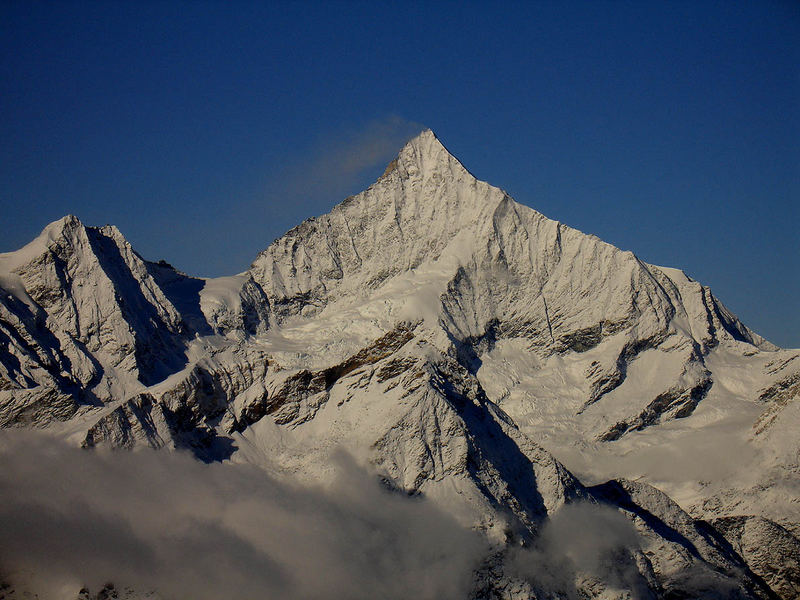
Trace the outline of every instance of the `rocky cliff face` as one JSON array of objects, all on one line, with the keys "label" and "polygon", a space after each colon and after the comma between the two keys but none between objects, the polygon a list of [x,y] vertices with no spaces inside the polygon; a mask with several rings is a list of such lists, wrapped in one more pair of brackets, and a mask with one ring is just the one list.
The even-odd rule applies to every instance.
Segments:
[{"label": "rocky cliff face", "polygon": [[[475,597],[496,597],[793,597],[798,573],[791,554],[800,517],[782,481],[798,470],[794,426],[800,353],[778,349],[748,329],[704,287],[677,270],[657,267],[515,202],[504,191],[475,179],[428,130],[407,144],[375,185],[275,240],[241,275],[204,281],[139,257],[115,227],[87,228],[72,216],[53,223],[25,249],[0,256],[0,425],[46,427],[87,448],[188,448],[201,460],[276,464],[291,477],[307,481],[323,478],[336,447],[365,457],[390,489],[428,497],[488,537],[494,552],[476,574]],[[591,523],[602,523],[607,510],[633,531],[626,545],[606,549],[604,568],[563,567],[571,576],[557,583],[523,577],[513,569],[520,545],[536,556],[559,517],[574,506],[593,507],[582,513]],[[739,440],[759,456],[741,469],[761,468],[763,478],[736,492],[730,479],[690,475],[690,458],[675,458],[675,469],[653,470],[629,458],[647,447],[691,448],[699,432]],[[606,475],[609,483],[586,485],[569,470],[570,464],[592,480]],[[776,540],[780,548],[767,556],[757,548],[763,539]],[[776,504],[771,513],[754,509],[766,493]],[[677,495],[683,508],[645,480]]]}]

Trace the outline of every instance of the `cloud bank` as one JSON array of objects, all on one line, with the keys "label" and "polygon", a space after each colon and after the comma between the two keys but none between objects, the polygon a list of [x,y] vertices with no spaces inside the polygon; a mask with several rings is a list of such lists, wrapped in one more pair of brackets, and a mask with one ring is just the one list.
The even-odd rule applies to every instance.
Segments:
[{"label": "cloud bank", "polygon": [[410,498],[384,489],[374,477],[345,456],[338,458],[336,483],[330,487],[301,487],[277,480],[258,468],[228,464],[202,464],[184,454],[160,452],[89,452],[73,448],[46,435],[26,432],[0,432],[0,532],[0,573],[46,600],[74,597],[83,585],[95,591],[111,580],[119,587],[130,586],[141,592],[156,590],[161,598],[202,600],[263,597],[299,598],[463,598],[469,593],[475,568],[488,549],[480,535],[464,528],[424,499]]}]

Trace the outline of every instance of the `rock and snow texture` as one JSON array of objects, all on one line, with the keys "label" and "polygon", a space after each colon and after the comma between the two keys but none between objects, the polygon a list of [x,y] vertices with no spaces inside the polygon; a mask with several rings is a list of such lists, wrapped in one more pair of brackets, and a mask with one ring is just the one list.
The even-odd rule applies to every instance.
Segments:
[{"label": "rock and snow texture", "polygon": [[[0,425],[45,427],[86,448],[190,448],[199,459],[265,464],[303,482],[325,479],[331,456],[341,448],[369,462],[390,488],[433,499],[466,526],[484,531],[496,550],[477,572],[476,597],[692,597],[796,597],[799,448],[795,433],[800,416],[800,351],[780,350],[747,328],[710,291],[678,270],[645,264],[635,256],[521,206],[500,189],[475,179],[428,130],[409,142],[376,183],[323,216],[307,220],[271,244],[244,274],[204,281],[139,257],[115,227],[88,228],[71,216],[54,223],[26,248],[0,256]],[[629,548],[606,548],[614,568],[574,565],[568,582],[517,574],[514,544],[541,550],[559,513],[574,504],[606,508],[632,527]],[[743,449],[739,465],[723,457],[728,446]],[[602,524],[604,514],[588,510],[582,518]],[[760,547],[762,539],[776,542],[768,553]]]}]

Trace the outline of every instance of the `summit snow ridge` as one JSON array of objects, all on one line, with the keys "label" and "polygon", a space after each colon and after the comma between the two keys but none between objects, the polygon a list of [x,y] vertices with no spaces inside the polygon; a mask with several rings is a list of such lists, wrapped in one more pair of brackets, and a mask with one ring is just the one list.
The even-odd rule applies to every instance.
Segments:
[{"label": "summit snow ridge", "polygon": [[[89,228],[72,216],[48,225],[38,238],[19,251],[0,255],[0,426],[43,429],[84,448],[188,449],[200,460],[249,463],[303,482],[326,481],[338,447],[362,458],[390,489],[428,498],[468,527],[483,532],[493,549],[477,572],[473,598],[535,598],[574,594],[606,598],[690,594],[724,598],[731,589],[740,597],[793,597],[798,569],[770,569],[770,558],[752,547],[751,537],[779,535],[782,558],[794,552],[800,517],[789,483],[799,471],[796,435],[800,351],[780,350],[747,328],[705,287],[676,269],[657,267],[514,201],[501,189],[476,179],[427,129],[406,144],[374,185],[282,235],[258,255],[246,273],[205,280],[141,258],[115,227]],[[618,523],[625,542],[612,573],[591,562],[569,566],[569,582],[517,574],[515,543],[543,551],[566,513],[588,524]],[[703,464],[699,459],[724,448],[739,448],[740,465]],[[721,523],[716,530],[699,519]]]}]

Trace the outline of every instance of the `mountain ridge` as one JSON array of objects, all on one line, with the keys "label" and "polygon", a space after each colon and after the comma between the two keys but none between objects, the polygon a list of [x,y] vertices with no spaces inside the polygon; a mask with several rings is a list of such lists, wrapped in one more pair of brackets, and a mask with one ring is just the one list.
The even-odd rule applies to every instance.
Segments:
[{"label": "mountain ridge", "polygon": [[[785,483],[798,469],[790,427],[796,422],[798,351],[781,350],[748,329],[703,286],[676,269],[647,265],[634,255],[548,218],[470,174],[429,129],[410,141],[374,185],[282,235],[257,256],[248,271],[227,278],[201,279],[141,258],[115,227],[91,228],[70,215],[49,225],[37,239],[19,251],[0,256],[0,426],[44,428],[83,448],[184,448],[203,461],[267,465],[302,481],[324,480],[335,447],[362,457],[393,489],[457,508],[464,525],[485,532],[500,556],[482,571],[479,597],[497,597],[502,589],[517,589],[519,598],[549,597],[541,581],[518,581],[506,561],[514,541],[533,545],[565,506],[582,502],[606,507],[632,524],[648,550],[624,549],[635,575],[627,584],[655,596],[689,590],[690,570],[746,597],[773,597],[764,577],[787,598],[795,574],[766,572],[764,557],[748,548],[749,563],[724,540],[742,535],[730,519],[753,515],[778,525],[753,529],[797,535],[800,516]],[[643,474],[639,465],[625,466],[625,457],[645,445],[692,448],[706,431],[723,445],[735,440],[755,456],[735,474],[741,480],[757,464],[760,479],[743,482],[721,476],[693,482],[681,475]],[[586,486],[557,457],[602,468],[596,454],[613,457],[608,486]],[[620,597],[615,577],[581,572],[571,585],[594,597]],[[723,519],[722,532],[706,529],[699,519]],[[652,485],[681,496],[680,506]],[[757,503],[768,492],[774,507]]]}]

